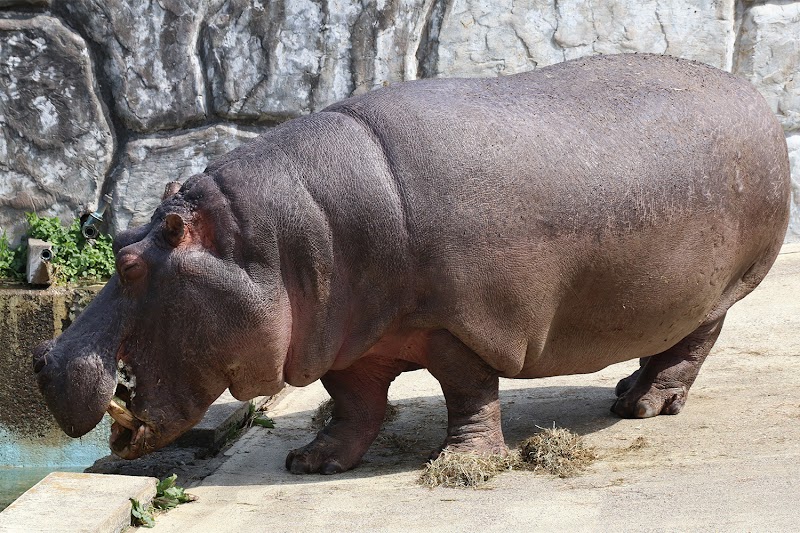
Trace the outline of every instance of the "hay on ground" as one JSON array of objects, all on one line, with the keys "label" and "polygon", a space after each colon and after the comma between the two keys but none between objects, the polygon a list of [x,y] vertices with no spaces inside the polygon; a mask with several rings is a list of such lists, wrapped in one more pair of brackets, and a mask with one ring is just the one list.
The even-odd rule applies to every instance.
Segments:
[{"label": "hay on ground", "polygon": [[445,450],[440,453],[439,457],[426,465],[418,480],[420,484],[433,488],[438,486],[451,487],[474,488],[486,482],[496,475],[504,471],[511,470],[518,461],[518,457],[513,454],[508,456],[494,455],[482,455],[474,453],[456,452]]},{"label": "hay on ground", "polygon": [[331,421],[333,414],[333,408],[334,402],[332,398],[328,398],[319,405],[312,416],[311,425],[313,429],[321,429]]},{"label": "hay on ground", "polygon": [[642,436],[638,436],[628,447],[628,450],[631,451],[639,450],[648,446],[650,446],[646,438]]},{"label": "hay on ground", "polygon": [[562,478],[573,476],[583,470],[597,458],[595,452],[584,444],[583,438],[567,429],[555,427],[551,429],[544,429],[539,433],[527,439],[521,443],[519,449],[521,461],[534,471],[542,470]]},{"label": "hay on ground", "polygon": [[[333,414],[334,402],[332,398],[328,398],[319,405],[312,416],[311,424],[312,428],[319,430],[326,426],[331,421]],[[384,424],[392,421],[397,418],[399,411],[398,406],[387,402],[385,417],[384,418]]]},{"label": "hay on ground", "polygon": [[412,453],[418,450],[418,440],[407,437],[406,436],[391,432],[381,433],[376,439],[375,443],[379,446],[391,450],[382,455],[393,455],[396,453]]}]

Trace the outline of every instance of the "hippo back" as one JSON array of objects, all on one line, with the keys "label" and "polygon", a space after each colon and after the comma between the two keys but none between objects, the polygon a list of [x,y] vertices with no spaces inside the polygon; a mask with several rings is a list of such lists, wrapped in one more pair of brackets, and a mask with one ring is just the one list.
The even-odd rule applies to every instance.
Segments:
[{"label": "hippo back", "polygon": [[524,377],[594,371],[617,361],[658,353],[679,341],[713,315],[717,316],[758,284],[777,255],[788,222],[789,176],[786,146],[781,129],[762,97],[745,81],[706,65],[665,56],[637,55],[587,57],[520,75],[487,79],[426,80],[399,84],[338,103],[325,110],[355,118],[382,149],[401,199],[404,223],[412,250],[420,301],[412,321],[418,327],[445,327],[506,375]]}]

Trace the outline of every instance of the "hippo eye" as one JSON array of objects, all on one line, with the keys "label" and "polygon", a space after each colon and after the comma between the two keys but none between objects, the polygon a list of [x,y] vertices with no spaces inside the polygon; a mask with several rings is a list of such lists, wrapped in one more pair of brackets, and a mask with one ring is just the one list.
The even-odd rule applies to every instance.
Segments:
[{"label": "hippo eye", "polygon": [[118,260],[117,267],[118,272],[123,281],[128,282],[136,281],[144,276],[146,269],[142,261],[137,257],[125,256]]}]

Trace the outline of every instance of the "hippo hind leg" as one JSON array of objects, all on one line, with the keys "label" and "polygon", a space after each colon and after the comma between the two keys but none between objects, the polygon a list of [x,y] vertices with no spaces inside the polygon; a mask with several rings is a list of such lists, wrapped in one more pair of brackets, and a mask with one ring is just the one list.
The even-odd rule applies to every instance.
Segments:
[{"label": "hippo hind leg", "polygon": [[343,472],[356,466],[379,433],[386,412],[388,388],[392,381],[408,367],[407,363],[399,360],[389,360],[377,357],[360,359],[344,370],[326,372],[321,381],[334,402],[331,421],[321,430],[313,441],[302,448],[290,451],[286,459],[286,469],[295,474],[307,474],[311,473],[332,474]]},{"label": "hippo hind leg", "polygon": [[685,404],[689,390],[696,378],[701,366],[719,335],[724,319],[724,313],[718,319],[704,324],[671,348],[661,353],[641,360],[639,369],[630,376],[620,381],[615,391],[618,397],[611,410],[622,418],[646,418],[663,414],[678,414]]},{"label": "hippo hind leg", "polygon": [[768,250],[748,268],[738,281],[731,284],[707,318],[698,328],[671,348],[659,354],[640,359],[640,369],[619,382],[615,391],[618,397],[611,410],[623,418],[644,418],[665,414],[677,414],[684,407],[690,389],[705,359],[719,336],[727,310],[736,302],[751,292],[764,279],[779,253],[782,240],[777,238]]},{"label": "hippo hind leg", "polygon": [[640,359],[640,368],[638,369],[629,376],[619,381],[615,388],[615,395],[619,397],[626,393],[635,384],[642,372],[642,371],[650,357],[645,357]]}]

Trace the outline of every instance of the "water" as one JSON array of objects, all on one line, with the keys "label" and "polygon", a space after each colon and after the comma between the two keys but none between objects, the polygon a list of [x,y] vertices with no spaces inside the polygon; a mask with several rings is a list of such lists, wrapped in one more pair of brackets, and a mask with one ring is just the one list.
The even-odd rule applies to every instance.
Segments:
[{"label": "water", "polygon": [[79,439],[71,439],[56,428],[36,437],[25,437],[12,432],[0,424],[0,510],[5,508],[25,491],[53,471],[67,471],[80,472],[100,458],[109,454],[108,443],[110,424],[109,420],[104,420],[90,433]]},{"label": "water", "polygon": [[[48,474],[55,470],[51,467],[0,467],[0,510],[4,509],[23,493],[42,479]],[[60,471],[66,471],[79,472],[83,470],[83,467],[65,467],[56,469]]]}]

